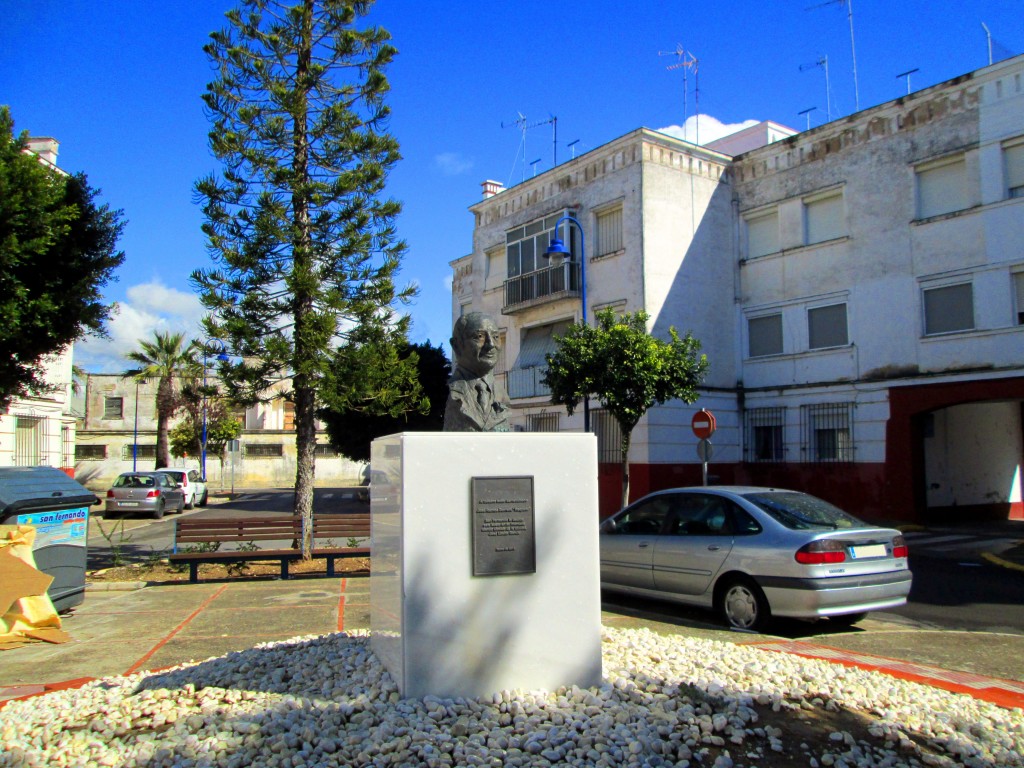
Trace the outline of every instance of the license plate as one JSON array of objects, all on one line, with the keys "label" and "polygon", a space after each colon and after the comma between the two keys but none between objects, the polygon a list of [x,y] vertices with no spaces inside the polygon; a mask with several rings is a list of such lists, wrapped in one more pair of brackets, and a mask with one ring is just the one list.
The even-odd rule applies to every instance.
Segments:
[{"label": "license plate", "polygon": [[857,559],[877,557],[884,557],[887,553],[885,545],[881,544],[874,544],[872,545],[867,545],[851,547],[851,554],[853,559]]},{"label": "license plate", "polygon": [[135,507],[139,506],[139,502],[133,502],[121,501],[123,502],[119,502],[119,506],[126,507]]}]

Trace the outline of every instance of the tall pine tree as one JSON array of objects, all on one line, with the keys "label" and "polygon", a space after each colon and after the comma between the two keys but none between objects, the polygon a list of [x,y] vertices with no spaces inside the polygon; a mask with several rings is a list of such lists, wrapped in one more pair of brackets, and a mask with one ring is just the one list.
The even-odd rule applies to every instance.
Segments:
[{"label": "tall pine tree", "polygon": [[372,1],[310,0],[289,3],[272,0],[245,0],[227,15],[228,27],[213,34],[205,50],[219,72],[203,96],[211,119],[210,147],[224,168],[196,183],[206,218],[204,229],[216,267],[192,275],[211,314],[205,327],[209,336],[224,340],[240,361],[220,366],[220,376],[232,399],[242,403],[260,401],[274,382],[290,378],[295,411],[297,459],[294,511],[306,521],[303,552],[310,553],[318,393],[334,350],[354,327],[379,326],[403,338],[409,318],[396,316],[395,306],[412,298],[412,288],[396,289],[395,278],[406,245],[396,237],[394,222],[401,206],[383,195],[387,174],[400,157],[397,141],[385,131],[389,110],[383,99],[389,88],[384,72],[396,53],[386,30],[363,23]]}]

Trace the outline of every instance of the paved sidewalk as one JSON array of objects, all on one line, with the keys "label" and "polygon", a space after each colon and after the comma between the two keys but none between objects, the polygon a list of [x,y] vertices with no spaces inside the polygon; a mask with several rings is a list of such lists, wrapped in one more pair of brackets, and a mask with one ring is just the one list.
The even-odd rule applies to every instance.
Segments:
[{"label": "paved sidewalk", "polygon": [[[74,641],[61,645],[35,644],[0,653],[0,702],[83,683],[91,679],[159,669],[301,635],[369,628],[369,580],[366,576],[338,578],[296,578],[289,580],[244,580],[155,586],[131,590],[88,590],[85,601],[63,622]],[[637,613],[606,610],[601,615],[605,626],[648,628],[661,634],[697,636],[729,642],[750,644],[772,651],[790,653],[881,671],[887,674],[970,695],[1005,706],[1024,707],[1024,635],[923,631],[869,617],[859,630],[793,639],[733,632],[709,624],[700,626],[651,619]]]}]

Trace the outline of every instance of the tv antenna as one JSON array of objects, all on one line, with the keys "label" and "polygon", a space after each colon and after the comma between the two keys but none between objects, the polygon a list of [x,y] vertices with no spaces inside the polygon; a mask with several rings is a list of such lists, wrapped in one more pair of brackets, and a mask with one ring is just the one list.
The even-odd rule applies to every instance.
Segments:
[{"label": "tv antenna", "polygon": [[828,59],[828,55],[824,55],[815,62],[807,64],[800,65],[799,70],[802,72],[814,68],[823,68],[825,76],[826,92],[826,122],[831,122],[831,105],[832,101],[830,85]]},{"label": "tv antenna", "polygon": [[906,91],[908,95],[911,93],[911,75],[918,72],[920,68],[915,68],[896,75],[896,79],[906,77]]},{"label": "tv antenna", "polygon": [[[513,171],[519,157],[519,150],[523,156],[523,162],[522,181],[525,181],[527,147],[526,142],[528,130],[548,124],[552,125],[553,137],[553,167],[557,165],[557,116],[552,116],[545,120],[530,123],[524,114],[520,112],[515,120],[508,123],[501,122],[502,128],[517,127],[521,133],[521,142],[513,166]],[[534,175],[537,170],[534,165]]]},{"label": "tv antenna", "polygon": [[809,10],[837,4],[846,6],[850,31],[853,76],[855,97],[855,111],[859,111],[859,90],[857,72],[857,66],[855,46],[852,0],[827,0],[827,1],[810,7],[805,10]]},{"label": "tv antenna", "polygon": [[688,70],[693,69],[695,84],[695,139],[693,143],[699,145],[699,61],[692,52],[685,51],[681,43],[677,43],[676,51],[659,51],[658,56],[676,56],[677,62],[665,68],[670,71],[682,68],[684,77],[683,100],[683,123],[684,131],[687,117]]},{"label": "tv antenna", "polygon": [[806,116],[806,129],[809,130],[810,126],[810,113],[816,110],[818,107],[810,107],[797,113],[799,114],[797,115]]}]

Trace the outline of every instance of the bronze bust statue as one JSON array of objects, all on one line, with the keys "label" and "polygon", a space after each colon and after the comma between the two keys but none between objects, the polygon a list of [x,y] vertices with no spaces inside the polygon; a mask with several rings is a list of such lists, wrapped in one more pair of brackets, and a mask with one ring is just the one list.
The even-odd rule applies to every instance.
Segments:
[{"label": "bronze bust statue", "polygon": [[449,393],[444,420],[444,431],[509,432],[508,418],[510,407],[504,388],[494,378],[493,371],[500,353],[499,331],[493,319],[484,313],[471,312],[457,319],[454,325],[451,344],[455,358],[455,369],[449,383]]}]

